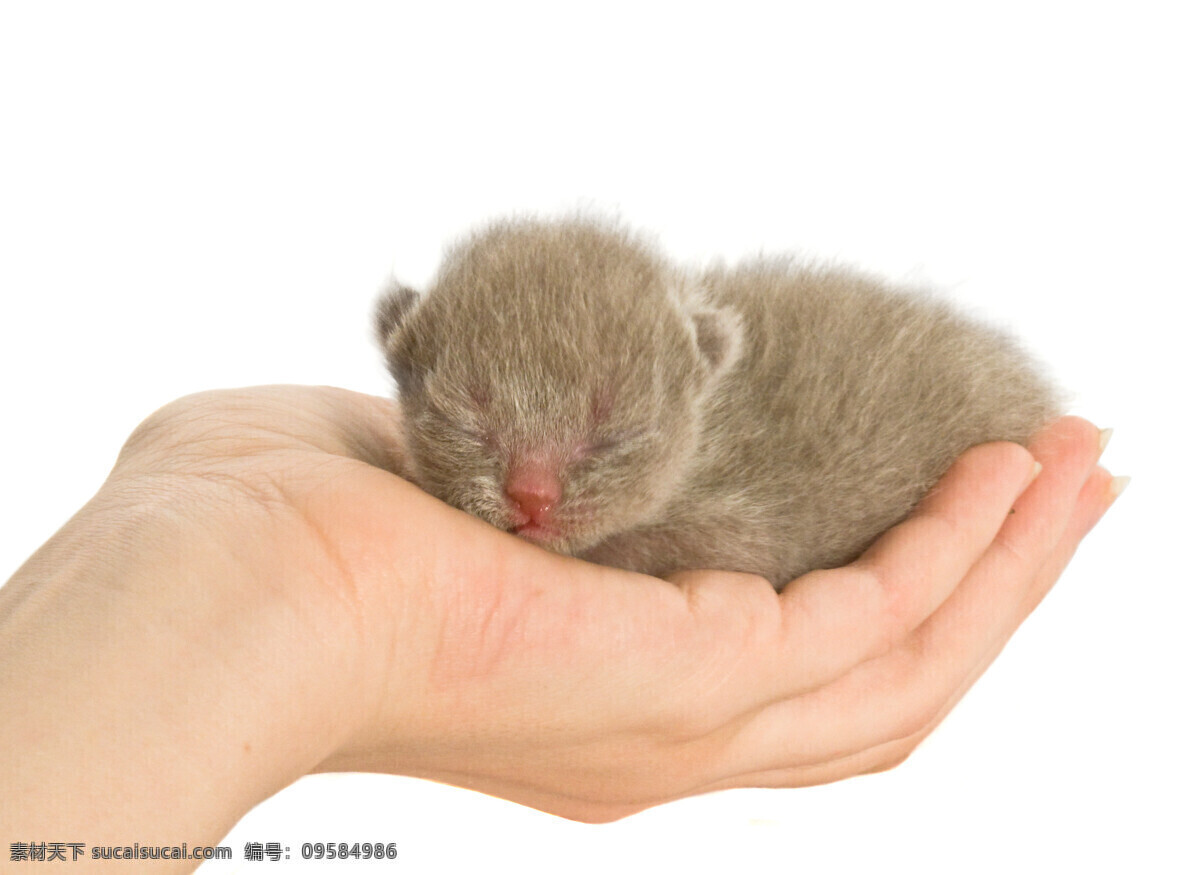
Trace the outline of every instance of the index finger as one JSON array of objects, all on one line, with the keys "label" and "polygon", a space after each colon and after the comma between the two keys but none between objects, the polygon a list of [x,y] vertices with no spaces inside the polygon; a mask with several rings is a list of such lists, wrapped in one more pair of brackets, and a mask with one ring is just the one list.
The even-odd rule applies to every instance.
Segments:
[{"label": "index finger", "polygon": [[789,695],[826,684],[861,663],[884,654],[907,637],[945,601],[988,548],[1008,516],[1014,501],[1041,470],[1027,449],[1013,443],[992,443],[976,446],[963,454],[906,520],[883,534],[859,560],[843,568],[811,572],[788,585],[781,595],[785,646],[792,651],[784,664],[799,667],[802,676],[790,678]]}]

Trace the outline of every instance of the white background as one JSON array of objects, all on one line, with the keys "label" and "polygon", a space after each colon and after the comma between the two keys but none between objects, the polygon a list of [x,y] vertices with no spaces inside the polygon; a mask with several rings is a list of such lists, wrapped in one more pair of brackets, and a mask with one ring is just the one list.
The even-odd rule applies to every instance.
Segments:
[{"label": "white background", "polygon": [[227,839],[239,855],[244,841],[397,841],[408,871],[642,872],[675,871],[935,872],[1196,871],[1196,751],[1196,475],[1187,449],[1195,438],[1198,175],[1196,28],[1185,3],[607,4],[5,3],[0,12],[0,417],[0,579],[6,576],[98,488],[127,432],[158,405],[197,389],[277,382],[326,383],[387,395],[391,390],[367,329],[372,298],[389,270],[418,286],[430,277],[445,241],[495,214],[594,205],[655,234],[681,260],[795,249],[940,287],[971,310],[1014,328],[1074,393],[1073,410],[1116,430],[1105,461],[1135,479],[1044,604],[947,722],[898,771],[814,789],[732,791],[677,803],[606,826],[583,826],[461,790],[395,776],[308,777],[251,811]]}]

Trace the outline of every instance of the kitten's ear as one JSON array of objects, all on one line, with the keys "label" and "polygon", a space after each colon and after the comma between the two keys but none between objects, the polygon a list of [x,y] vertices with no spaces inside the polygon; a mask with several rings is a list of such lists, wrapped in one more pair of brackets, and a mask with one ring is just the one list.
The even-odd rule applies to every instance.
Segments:
[{"label": "kitten's ear", "polygon": [[703,360],[707,364],[711,378],[718,377],[737,361],[741,352],[742,328],[739,316],[732,309],[700,305],[692,308],[689,315],[695,334],[695,339]]},{"label": "kitten's ear", "polygon": [[374,323],[376,338],[385,351],[389,351],[389,340],[413,312],[420,296],[412,289],[392,281],[385,289],[377,302]]},{"label": "kitten's ear", "polygon": [[402,394],[408,395],[416,391],[423,378],[423,373],[413,361],[403,337],[403,329],[416,309],[420,296],[412,289],[393,282],[383,292],[376,306],[375,321],[375,331],[377,339],[384,351],[389,371],[397,383]]},{"label": "kitten's ear", "polygon": [[710,302],[702,286],[691,277],[685,276],[678,277],[669,285],[669,291],[679,306],[692,330],[710,385],[740,358],[743,329],[739,314],[733,308],[720,306]]}]

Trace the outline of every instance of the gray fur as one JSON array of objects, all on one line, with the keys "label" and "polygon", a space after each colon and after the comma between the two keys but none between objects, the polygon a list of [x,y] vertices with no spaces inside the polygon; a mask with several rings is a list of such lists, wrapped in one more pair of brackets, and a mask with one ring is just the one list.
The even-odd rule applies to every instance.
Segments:
[{"label": "gray fur", "polygon": [[678,269],[624,228],[594,220],[496,222],[453,248],[424,298],[398,286],[385,294],[377,312],[377,330],[400,388],[406,476],[434,495],[509,531],[515,523],[502,486],[509,466],[534,451],[552,459],[563,489],[556,515],[564,535],[544,546],[590,560],[656,575],[694,567],[760,573],[778,587],[811,569],[840,566],[858,556],[881,532],[903,519],[959,454],[989,439],[1025,442],[1060,411],[1056,393],[1009,337],[956,315],[946,304],[843,269],[803,267],[787,259],[760,259],[698,273]]}]

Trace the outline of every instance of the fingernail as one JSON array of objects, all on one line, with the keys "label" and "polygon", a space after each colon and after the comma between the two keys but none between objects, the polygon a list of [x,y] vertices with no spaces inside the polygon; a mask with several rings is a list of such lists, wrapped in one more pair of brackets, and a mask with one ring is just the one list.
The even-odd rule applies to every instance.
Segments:
[{"label": "fingernail", "polygon": [[1129,483],[1132,478],[1128,476],[1118,476],[1111,479],[1109,491],[1111,499],[1114,500],[1122,493]]},{"label": "fingernail", "polygon": [[1031,483],[1036,479],[1043,469],[1042,464],[1036,460],[1034,460],[1032,469],[1023,487],[1023,491],[1028,488]]},{"label": "fingernail", "polygon": [[1100,453],[1103,453],[1108,444],[1113,432],[1113,428],[1105,428],[1099,432],[1099,443]]}]

